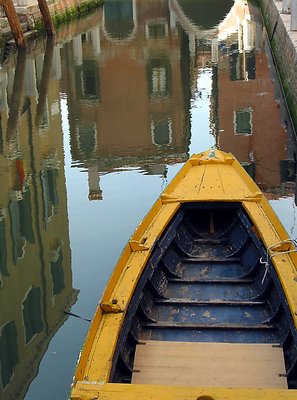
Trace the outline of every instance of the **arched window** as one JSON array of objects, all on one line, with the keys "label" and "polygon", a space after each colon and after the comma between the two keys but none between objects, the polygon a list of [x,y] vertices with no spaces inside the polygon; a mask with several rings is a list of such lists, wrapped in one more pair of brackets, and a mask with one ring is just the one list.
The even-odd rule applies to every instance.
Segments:
[{"label": "arched window", "polygon": [[133,0],[104,0],[104,11],[105,29],[109,36],[115,39],[124,39],[130,36],[133,31],[134,27],[133,12]]}]

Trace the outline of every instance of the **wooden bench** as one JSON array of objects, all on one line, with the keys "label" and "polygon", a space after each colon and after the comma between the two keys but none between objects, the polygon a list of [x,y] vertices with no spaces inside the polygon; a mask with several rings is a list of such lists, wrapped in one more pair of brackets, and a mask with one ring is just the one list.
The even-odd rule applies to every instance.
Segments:
[{"label": "wooden bench", "polygon": [[154,341],[147,341],[137,345],[133,370],[132,383],[189,386],[267,388],[287,389],[287,380],[285,376],[285,369],[283,351],[280,347],[270,344],[248,344],[226,343],[209,343]]}]

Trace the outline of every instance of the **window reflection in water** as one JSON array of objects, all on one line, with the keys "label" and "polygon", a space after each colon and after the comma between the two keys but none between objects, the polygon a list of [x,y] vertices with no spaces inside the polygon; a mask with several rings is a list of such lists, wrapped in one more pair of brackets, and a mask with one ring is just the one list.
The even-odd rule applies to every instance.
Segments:
[{"label": "window reflection in water", "polygon": [[10,382],[13,376],[15,368],[19,361],[19,358],[17,342],[17,332],[15,322],[11,321],[6,324],[0,328],[0,361],[1,381],[1,385],[4,390]]},{"label": "window reflection in water", "polygon": [[26,241],[34,244],[35,242],[34,234],[32,226],[32,216],[30,194],[30,190],[27,186],[25,192],[19,192],[21,191],[11,193],[11,200],[9,204],[9,208],[11,221],[11,229],[13,245],[14,263],[18,259],[24,257]]},{"label": "window reflection in water", "polygon": [[42,191],[43,197],[43,208],[44,222],[46,226],[48,222],[51,218],[53,216],[55,207],[58,205],[58,200],[57,185],[56,181],[58,173],[58,169],[47,167],[49,168],[42,169],[40,174],[41,178]]},{"label": "window reflection in water", "polygon": [[0,287],[3,285],[2,276],[9,276],[8,270],[7,259],[7,254],[6,235],[6,231],[5,220],[4,215],[0,215]]},{"label": "window reflection in water", "polygon": [[129,37],[134,28],[133,2],[133,0],[105,0],[104,7],[104,12],[105,28],[108,34],[111,38],[118,39],[123,39]]},{"label": "window reflection in water", "polygon": [[244,110],[239,110],[234,112],[235,126],[234,132],[238,135],[248,135],[252,134],[252,109],[246,109]]},{"label": "window reflection in water", "polygon": [[160,98],[165,97],[170,95],[171,91],[171,68],[169,60],[165,58],[151,58],[148,63],[147,70],[148,70],[148,74],[149,92],[152,97]]},{"label": "window reflection in water", "polygon": [[77,94],[79,99],[84,100],[100,100],[100,87],[98,66],[96,60],[84,60],[81,66],[76,66],[76,85],[78,90]]},{"label": "window reflection in water", "polygon": [[56,295],[61,293],[65,287],[64,277],[63,264],[63,257],[62,248],[60,244],[57,249],[51,251],[50,264],[50,270],[52,279],[53,293],[53,297]]},{"label": "window reflection in water", "polygon": [[94,155],[95,151],[97,147],[97,130],[95,124],[85,122],[80,124],[77,129],[77,137],[79,150],[82,157],[84,160],[91,159]]},{"label": "window reflection in water", "polygon": [[162,146],[169,145],[172,141],[172,124],[170,119],[166,119],[158,120],[154,120],[152,123],[152,139],[154,144],[158,146]]},{"label": "window reflection in water", "polygon": [[26,344],[30,342],[35,335],[43,330],[43,324],[41,314],[41,292],[40,288],[31,288],[27,294],[22,304],[23,316],[24,325],[25,329],[25,334]]}]

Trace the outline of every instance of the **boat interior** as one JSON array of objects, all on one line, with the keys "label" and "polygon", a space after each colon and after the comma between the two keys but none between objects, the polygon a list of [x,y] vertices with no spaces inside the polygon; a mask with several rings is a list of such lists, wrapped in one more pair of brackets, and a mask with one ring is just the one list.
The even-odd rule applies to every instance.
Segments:
[{"label": "boat interior", "polygon": [[110,382],[171,384],[197,386],[256,387],[297,388],[297,334],[287,301],[275,270],[259,237],[257,230],[240,203],[213,203],[184,203],[156,243],[132,297],[113,357]]}]

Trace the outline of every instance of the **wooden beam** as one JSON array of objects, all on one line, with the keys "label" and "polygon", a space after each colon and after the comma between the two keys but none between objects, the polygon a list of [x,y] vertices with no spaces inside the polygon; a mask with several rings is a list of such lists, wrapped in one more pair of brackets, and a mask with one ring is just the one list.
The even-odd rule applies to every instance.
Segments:
[{"label": "wooden beam", "polygon": [[38,3],[40,11],[41,12],[44,23],[45,28],[47,33],[49,36],[53,36],[55,32],[55,31],[52,20],[46,0],[38,0]]},{"label": "wooden beam", "polygon": [[21,27],[18,17],[13,4],[12,0],[1,0],[1,4],[3,8],[11,29],[15,42],[18,48],[25,48],[26,46],[23,33]]}]

